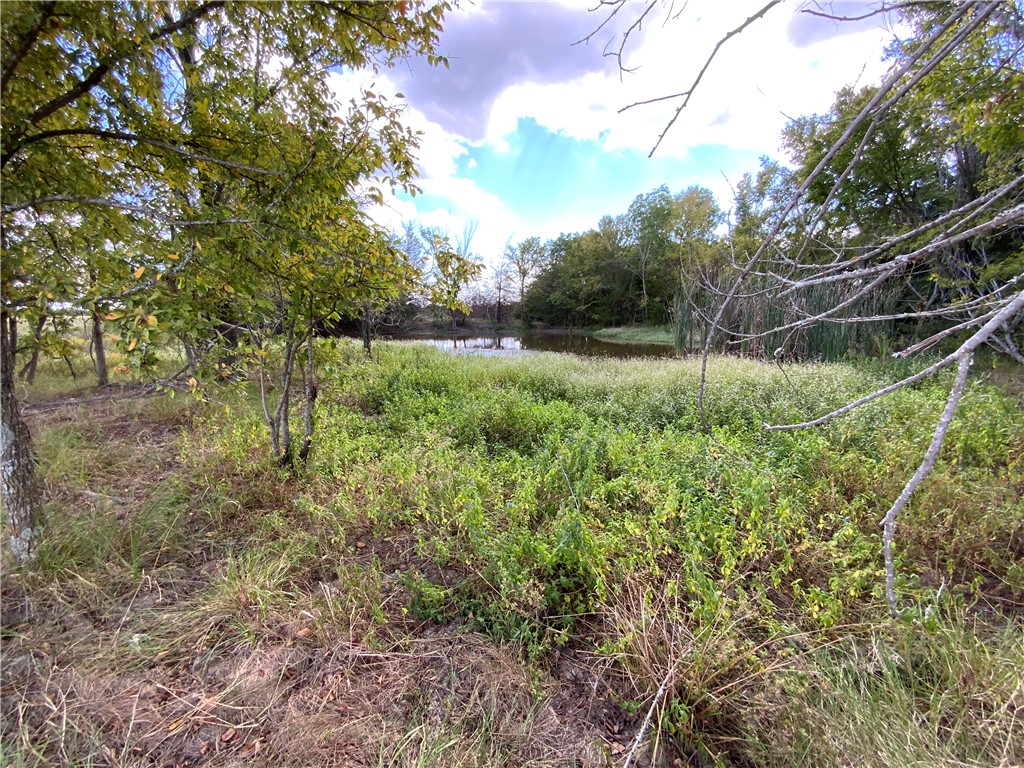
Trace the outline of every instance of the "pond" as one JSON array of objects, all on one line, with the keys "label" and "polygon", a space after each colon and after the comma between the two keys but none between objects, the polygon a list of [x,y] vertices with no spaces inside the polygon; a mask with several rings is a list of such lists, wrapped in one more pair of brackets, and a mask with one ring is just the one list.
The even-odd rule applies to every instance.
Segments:
[{"label": "pond", "polygon": [[430,344],[440,349],[458,354],[469,353],[487,355],[515,355],[539,351],[569,353],[584,356],[627,358],[636,357],[675,357],[674,348],[666,345],[643,343],[614,343],[576,334],[554,333],[510,335],[487,337],[454,338],[448,337],[415,337],[396,339]]}]

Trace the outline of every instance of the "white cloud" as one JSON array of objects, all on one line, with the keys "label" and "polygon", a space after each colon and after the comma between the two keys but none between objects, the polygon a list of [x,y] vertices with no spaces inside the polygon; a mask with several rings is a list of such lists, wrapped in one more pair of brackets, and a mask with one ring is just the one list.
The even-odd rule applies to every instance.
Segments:
[{"label": "white cloud", "polygon": [[[413,104],[406,109],[405,122],[422,133],[418,156],[422,175],[418,184],[428,198],[394,200],[372,212],[376,220],[398,231],[402,221],[413,219],[460,236],[468,222],[480,222],[473,249],[491,263],[499,256],[508,237],[553,236],[594,226],[597,218],[592,211],[573,210],[571,199],[539,220],[524,221],[497,195],[485,191],[472,180],[459,177],[460,167],[485,171],[469,153],[472,147],[484,145],[492,152],[508,153],[519,118],[532,118],[541,126],[579,140],[599,140],[604,151],[649,150],[673,114],[676,102],[667,101],[618,112],[625,105],[684,90],[698,73],[717,40],[756,10],[763,0],[721,2],[690,0],[685,15],[662,26],[657,19],[628,54],[627,64],[639,67],[633,75],[594,70],[562,82],[530,82],[524,72],[492,80],[510,83],[493,98],[479,101],[485,138],[475,142],[458,133],[460,122],[448,121],[448,131]],[[788,117],[827,110],[836,90],[859,79],[862,84],[876,82],[886,66],[880,60],[882,48],[892,36],[876,23],[843,28],[847,34],[837,34],[805,16],[796,16],[795,3],[785,3],[725,44],[707,71],[691,101],[658,150],[659,156],[686,159],[693,147],[712,144],[779,157],[779,134]],[[347,100],[366,87],[391,95],[399,89],[387,74],[348,73],[332,76],[332,86],[339,98]],[[729,179],[714,171],[688,176],[684,183],[708,185],[726,208],[732,197],[731,184],[739,179],[735,168],[726,169]],[[443,114],[444,92],[432,93],[432,109]],[[609,200],[607,213],[619,212],[619,200]],[[467,11],[481,20],[484,9],[470,6]],[[600,47],[590,46],[594,56],[600,58]],[[562,3],[581,8],[570,0]]]},{"label": "white cloud", "polygon": [[[509,233],[516,231],[525,232],[529,227],[497,196],[483,190],[472,180],[458,177],[459,159],[468,154],[471,143],[428,119],[415,107],[407,105],[402,121],[410,128],[420,133],[420,145],[416,153],[420,175],[416,183],[424,195],[445,200],[449,205],[426,207],[422,197],[411,199],[387,195],[385,205],[371,207],[367,212],[375,221],[395,232],[400,232],[404,221],[415,220],[424,226],[440,228],[454,238],[461,236],[469,223],[478,222],[479,226],[473,242],[473,250],[490,263],[499,258]],[[365,87],[389,95],[398,92],[395,84],[385,76],[359,72],[332,73],[330,80],[332,91],[339,100],[344,101],[357,96]],[[472,169],[478,163],[471,158],[466,165]]]},{"label": "white cloud", "polygon": [[[726,43],[708,69],[690,101],[658,151],[659,155],[685,158],[690,148],[704,144],[717,144],[776,155],[779,135],[788,117],[827,110],[837,89],[860,78],[863,83],[874,82],[885,69],[879,55],[892,34],[875,26],[859,27],[855,33],[833,36],[798,49],[791,41],[788,34],[795,10],[791,5],[782,5]],[[486,141],[498,146],[515,128],[518,117],[531,117],[546,128],[581,140],[603,138],[605,150],[625,149],[650,150],[672,116],[680,100],[638,106],[619,113],[627,105],[684,91],[691,84],[719,38],[749,15],[751,2],[691,3],[691,12],[649,33],[629,55],[628,63],[638,70],[622,75],[592,72],[567,82],[546,84],[523,82],[504,89],[491,110]]]}]

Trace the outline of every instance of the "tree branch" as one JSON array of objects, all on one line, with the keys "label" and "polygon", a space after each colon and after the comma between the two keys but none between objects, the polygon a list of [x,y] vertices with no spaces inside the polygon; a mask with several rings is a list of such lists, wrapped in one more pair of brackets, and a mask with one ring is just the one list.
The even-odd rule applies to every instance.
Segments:
[{"label": "tree branch", "polygon": [[151,145],[174,153],[189,159],[212,163],[221,166],[261,175],[283,175],[282,173],[191,152],[171,143],[152,138],[121,131],[113,131],[84,127],[74,127],[40,132],[26,137],[16,146],[4,154],[0,160],[1,168],[21,149],[29,145],[54,138],[73,136],[87,136],[112,140]]},{"label": "tree branch", "polygon": [[6,91],[10,79],[20,63],[31,50],[43,28],[52,16],[56,6],[56,0],[51,0],[38,6],[40,13],[40,17],[36,24],[29,30],[21,40],[20,45],[4,63],[0,72],[0,96]]},{"label": "tree branch", "polygon": [[1024,290],[1012,298],[966,341],[956,351],[934,364],[913,375],[893,384],[889,385],[816,419],[797,424],[775,425],[764,424],[765,429],[771,431],[788,431],[820,425],[899,389],[922,380],[948,367],[966,356],[971,355],[997,330],[1024,309]]},{"label": "tree branch", "polygon": [[936,427],[931,442],[922,462],[893,504],[880,522],[883,528],[883,548],[886,576],[886,595],[891,616],[895,619],[899,614],[895,589],[895,569],[892,548],[895,533],[896,519],[920,484],[930,473],[936,462],[944,442],[951,421],[965,390],[970,368],[973,358],[973,351],[966,352],[959,358],[958,371],[942,414]]},{"label": "tree branch", "polygon": [[[721,48],[729,39],[741,33],[750,25],[761,18],[776,5],[780,4],[783,0],[770,0],[765,6],[747,19],[739,26],[725,34],[717,43],[694,80],[687,90],[676,96],[685,98],[683,102],[677,109],[675,113],[666,126],[648,156],[652,156],[689,102],[692,95],[699,85],[703,77]],[[638,105],[646,102],[637,102],[619,110],[619,114]]]}]

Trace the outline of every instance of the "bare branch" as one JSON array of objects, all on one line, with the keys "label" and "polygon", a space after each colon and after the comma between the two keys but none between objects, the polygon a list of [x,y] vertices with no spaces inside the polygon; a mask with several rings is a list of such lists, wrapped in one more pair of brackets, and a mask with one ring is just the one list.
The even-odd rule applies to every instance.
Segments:
[{"label": "bare branch", "polygon": [[894,618],[899,615],[895,590],[895,569],[892,548],[895,533],[896,519],[920,484],[930,473],[936,462],[954,414],[965,390],[970,368],[973,358],[973,350],[959,357],[958,371],[942,414],[934,432],[932,439],[923,461],[881,521],[883,529],[883,548],[886,576],[886,592],[890,613]]},{"label": "bare branch", "polygon": [[788,287],[780,296],[787,295],[799,289],[815,285],[851,281],[883,273],[890,276],[904,267],[917,262],[937,250],[987,234],[993,231],[1024,219],[1024,202],[977,226],[954,235],[944,232],[928,244],[914,251],[898,256],[891,260],[875,266],[823,276],[818,276],[790,282]]},{"label": "bare branch", "polygon": [[908,58],[900,68],[890,73],[877,92],[845,130],[843,134],[822,157],[817,165],[790,198],[785,208],[772,228],[749,261],[745,264],[718,310],[705,339],[701,362],[701,371],[698,389],[697,401],[702,427],[708,432],[704,398],[706,387],[707,363],[726,311],[745,282],[766,251],[778,235],[787,219],[811,185],[854,134],[858,127],[873,114],[876,106],[881,103],[887,93],[898,83],[941,37],[968,10],[966,4],[957,8]]},{"label": "bare branch", "polygon": [[1020,291],[1012,298],[966,341],[956,351],[934,364],[913,375],[893,384],[889,385],[816,419],[797,424],[777,425],[764,425],[765,430],[776,431],[785,431],[818,426],[899,389],[922,380],[946,368],[967,356],[972,355],[997,330],[1024,309],[1024,291]]},{"label": "bare branch", "polygon": [[[747,19],[739,26],[725,34],[717,43],[696,77],[687,90],[670,98],[684,98],[683,103],[679,106],[647,156],[652,156],[689,102],[692,95],[699,85],[704,75],[717,55],[722,46],[731,38],[741,33],[750,25],[761,18],[771,9],[782,2],[782,0],[772,0]],[[637,102],[619,110],[619,114],[643,103],[651,103],[652,102]]]}]

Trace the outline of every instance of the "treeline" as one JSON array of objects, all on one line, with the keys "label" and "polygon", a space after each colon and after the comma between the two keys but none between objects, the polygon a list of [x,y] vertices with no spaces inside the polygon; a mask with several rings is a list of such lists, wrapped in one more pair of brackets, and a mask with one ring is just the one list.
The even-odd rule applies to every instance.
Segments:
[{"label": "treeline", "polygon": [[[851,352],[887,353],[898,343],[928,338],[953,326],[952,317],[1014,289],[1024,271],[1021,201],[1024,197],[1024,57],[1016,27],[1004,25],[984,40],[957,52],[922,78],[916,89],[870,120],[879,87],[842,88],[828,112],[795,118],[781,136],[788,163],[764,157],[758,170],[744,175],[725,204],[697,185],[673,192],[666,184],[636,197],[626,212],[602,218],[590,231],[562,235],[546,244],[543,264],[522,299],[525,320],[573,327],[674,322],[680,348],[701,347],[710,323],[740,276],[744,279],[719,322],[718,347],[747,354],[835,358]],[[887,55],[898,65],[937,22],[936,12],[922,9],[903,12],[916,31],[905,46],[894,45]],[[996,346],[1020,360],[1021,317],[992,339]],[[892,261],[898,248],[901,262],[893,280]],[[821,322],[801,328],[802,321],[821,314]],[[994,207],[1005,211],[997,222],[991,218]],[[757,268],[743,269],[757,255]],[[836,277],[814,279],[815,271]]]}]

